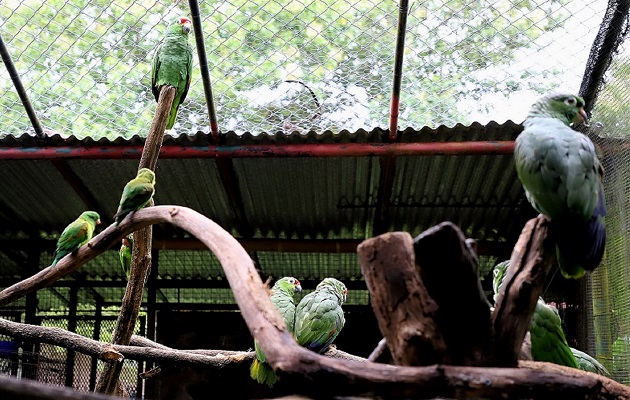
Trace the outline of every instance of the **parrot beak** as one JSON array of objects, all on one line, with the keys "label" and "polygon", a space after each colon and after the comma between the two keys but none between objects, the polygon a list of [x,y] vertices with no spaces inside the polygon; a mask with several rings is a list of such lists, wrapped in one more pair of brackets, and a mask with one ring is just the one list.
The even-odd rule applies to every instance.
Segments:
[{"label": "parrot beak", "polygon": [[98,225],[101,223],[101,220],[99,219],[98,218],[95,224]]},{"label": "parrot beak", "polygon": [[191,22],[189,21],[186,22],[182,24],[182,29],[185,34],[189,34],[190,33],[192,29]]},{"label": "parrot beak", "polygon": [[579,112],[576,123],[577,122],[582,122],[586,125],[588,125],[588,117],[586,112],[582,107],[581,109],[580,107]]}]

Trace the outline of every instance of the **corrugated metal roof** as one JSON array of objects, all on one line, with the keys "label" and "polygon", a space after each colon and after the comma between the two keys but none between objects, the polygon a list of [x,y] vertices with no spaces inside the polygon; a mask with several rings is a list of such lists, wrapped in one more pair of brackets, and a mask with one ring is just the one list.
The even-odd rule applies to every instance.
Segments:
[{"label": "corrugated metal roof", "polygon": [[[274,240],[278,239],[323,240],[353,239],[358,242],[373,235],[381,189],[382,157],[373,155],[316,157],[306,156],[274,157],[261,154],[250,157],[223,157],[228,166],[218,158],[171,157],[158,160],[155,204],[175,204],[192,208],[213,220],[237,238]],[[526,202],[514,169],[511,154],[482,154],[396,156],[385,231],[406,231],[414,236],[445,219],[456,223],[469,236],[488,243],[507,243],[516,239],[525,221],[534,213]],[[2,238],[38,236],[42,231],[49,239],[40,267],[48,266],[55,236],[81,212],[92,207],[111,219],[116,209],[124,184],[135,175],[139,160],[135,158],[119,159],[50,158],[44,155],[35,159],[0,159],[0,180],[4,183],[0,195],[0,229]],[[348,280],[362,280],[356,252],[311,250],[265,251],[248,249],[263,274],[277,277],[289,274],[308,280],[317,280],[329,275]],[[215,257],[206,250],[168,250],[169,239],[188,237],[183,233],[161,225],[155,227],[154,238],[161,238],[166,247],[159,255],[158,279],[198,281],[201,288],[207,282],[224,280],[223,272]],[[408,128],[399,135],[398,143],[492,141],[513,141],[522,128],[518,124],[508,122],[414,130]],[[233,131],[222,136],[222,149],[230,146],[341,143],[386,143],[387,131],[376,130],[334,133],[236,135]],[[91,148],[141,146],[144,140],[139,137],[115,141],[53,137],[42,140],[25,135],[0,139],[0,148],[16,147],[32,153],[47,147]],[[118,263],[116,248],[91,262],[68,279],[125,283]],[[195,136],[166,137],[162,146],[202,147],[211,145],[208,136],[200,132]],[[119,302],[123,287],[94,287],[94,291],[109,301]],[[166,288],[161,290],[162,301],[190,301],[188,292]],[[16,279],[16,260],[0,256],[3,278]]]}]

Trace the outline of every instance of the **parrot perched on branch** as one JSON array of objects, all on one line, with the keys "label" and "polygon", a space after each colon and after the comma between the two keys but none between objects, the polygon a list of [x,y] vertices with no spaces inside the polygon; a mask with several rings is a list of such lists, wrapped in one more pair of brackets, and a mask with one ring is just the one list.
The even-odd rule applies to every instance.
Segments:
[{"label": "parrot perched on branch", "polygon": [[319,283],[314,291],[303,297],[296,307],[294,335],[298,344],[318,353],[324,353],[337,337],[345,324],[345,319],[342,307],[346,300],[347,294],[347,288],[342,282],[334,278],[326,278]]},{"label": "parrot perched on branch", "polygon": [[96,226],[101,223],[99,213],[92,211],[85,211],[75,220],[67,226],[62,232],[57,242],[56,248],[53,254],[53,261],[51,264],[51,268],[55,266],[61,258],[69,254],[74,253],[82,246],[91,240]]},{"label": "parrot perched on branch", "polygon": [[132,234],[122,238],[121,246],[119,252],[119,257],[123,271],[127,279],[129,279],[130,275],[132,255],[133,243],[133,238]]},{"label": "parrot perched on branch", "polygon": [[192,63],[193,51],[189,41],[189,34],[192,28],[192,23],[188,18],[184,17],[178,18],[169,25],[165,34],[163,42],[158,47],[153,58],[152,69],[152,77],[151,86],[156,102],[158,102],[162,86],[167,85],[171,85],[177,89],[166,125],[167,130],[173,127],[179,107],[184,101],[188,92],[190,86],[192,71]]},{"label": "parrot perched on branch", "polygon": [[146,206],[151,200],[155,192],[155,173],[151,170],[147,168],[141,168],[138,172],[136,177],[131,180],[124,186],[119,206],[115,215],[114,216],[116,226],[129,214],[138,210]]},{"label": "parrot perched on branch", "polygon": [[[544,361],[592,372],[602,375],[609,376],[608,371],[600,362],[588,354],[569,346],[562,327],[562,322],[557,309],[539,297],[530,323],[529,332],[530,336],[529,341],[530,348],[520,353],[530,353],[533,361]],[[496,303],[500,289],[509,267],[509,259],[497,264],[493,270],[493,280],[494,302]]]},{"label": "parrot perched on branch", "polygon": [[525,191],[528,200],[537,211],[550,219],[552,234],[556,244],[556,257],[560,271],[565,278],[579,279],[588,271],[593,271],[600,263],[605,249],[606,233],[604,218],[606,211],[603,189],[603,169],[597,157],[593,143],[587,136],[572,129],[569,125],[573,123],[588,122],[584,109],[585,103],[581,97],[571,94],[557,93],[541,97],[532,106],[523,124],[524,129],[515,140],[514,159],[517,173]]},{"label": "parrot perched on branch", "polygon": [[[283,277],[274,284],[270,291],[270,299],[277,309],[284,320],[289,332],[293,334],[295,312],[297,296],[302,290],[299,280],[293,277]],[[276,383],[277,377],[270,365],[266,362],[266,358],[257,341],[254,342],[255,350],[255,357],[253,362],[250,367],[250,376],[259,383],[268,385],[270,388]]]}]

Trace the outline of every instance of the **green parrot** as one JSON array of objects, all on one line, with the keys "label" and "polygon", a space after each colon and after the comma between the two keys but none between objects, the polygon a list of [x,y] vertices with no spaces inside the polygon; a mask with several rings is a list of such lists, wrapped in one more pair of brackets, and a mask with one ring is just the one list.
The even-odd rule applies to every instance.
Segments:
[{"label": "green parrot", "polygon": [[329,277],[321,281],[314,291],[303,297],[296,307],[294,335],[298,344],[310,350],[320,353],[324,353],[337,337],[345,324],[345,319],[342,307],[346,300],[347,288],[341,281]]},{"label": "green parrot", "polygon": [[[276,307],[280,314],[283,318],[289,332],[293,334],[296,300],[297,294],[301,292],[302,288],[299,280],[293,277],[284,277],[275,282],[270,292],[270,297],[271,301]],[[266,359],[257,341],[254,342],[255,350],[255,358],[250,367],[250,376],[259,383],[266,384],[271,387],[276,383],[277,377],[270,365],[266,361]]]},{"label": "green parrot", "polygon": [[53,261],[51,265],[51,268],[55,266],[61,258],[69,254],[74,253],[82,246],[88,242],[93,236],[96,225],[100,224],[100,217],[98,213],[93,211],[85,211],[75,220],[67,226],[62,232],[57,242],[56,248],[53,254]]},{"label": "green parrot", "polygon": [[133,239],[132,234],[122,238],[122,243],[119,252],[119,257],[123,271],[128,280],[129,279],[131,266]]},{"label": "green parrot", "polygon": [[541,97],[532,106],[523,124],[524,129],[515,140],[514,158],[517,174],[523,186],[528,200],[536,211],[548,217],[551,222],[551,231],[556,244],[556,258],[562,275],[566,278],[579,279],[588,271],[593,271],[600,263],[605,249],[606,235],[604,220],[606,213],[602,181],[603,169],[597,157],[593,143],[587,136],[572,129],[569,125],[573,123],[588,122],[584,109],[585,103],[581,97],[572,94],[556,93]]},{"label": "green parrot", "polygon": [[189,41],[189,34],[191,30],[192,23],[188,18],[180,17],[173,21],[168,27],[163,41],[158,47],[153,58],[151,87],[156,101],[159,101],[160,92],[163,85],[171,85],[177,89],[166,125],[166,129],[170,129],[173,127],[179,107],[184,101],[188,92],[191,80],[193,51]]},{"label": "green parrot", "polygon": [[[608,376],[608,371],[595,359],[589,355],[568,345],[562,326],[561,318],[556,308],[546,303],[539,297],[529,328],[529,344],[530,348],[525,350],[524,353],[530,353],[533,361],[544,361],[597,373]],[[494,302],[496,303],[500,289],[509,267],[509,259],[497,264],[493,270],[493,280]]]},{"label": "green parrot", "polygon": [[128,182],[124,187],[118,209],[114,217],[116,226],[129,214],[138,210],[146,206],[151,200],[155,191],[155,173],[151,170],[147,168],[141,168],[138,172],[136,177]]}]

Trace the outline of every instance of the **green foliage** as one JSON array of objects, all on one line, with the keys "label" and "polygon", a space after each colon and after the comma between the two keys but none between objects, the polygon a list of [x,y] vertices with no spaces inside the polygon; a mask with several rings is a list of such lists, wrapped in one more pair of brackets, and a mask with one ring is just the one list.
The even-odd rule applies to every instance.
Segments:
[{"label": "green foliage", "polygon": [[[398,15],[397,2],[340,1],[324,0],[307,3],[285,0],[261,2],[235,0],[201,3],[202,27],[219,124],[222,131],[253,132],[287,130],[357,129],[388,125]],[[0,28],[43,126],[66,135],[116,138],[147,134],[156,104],[150,93],[150,62],[168,21],[173,16],[190,14],[185,4],[156,1],[149,4],[135,0],[94,1],[82,0],[13,0],[0,4]],[[508,65],[516,50],[530,46],[533,40],[559,26],[566,15],[559,10],[564,0],[539,4],[529,1],[508,1],[491,4],[459,1],[431,1],[412,5],[408,20],[400,117],[401,125],[418,126],[468,122],[457,104],[463,97],[479,98],[482,94],[519,88],[519,81],[505,82],[477,74],[491,66]],[[191,87],[175,127],[181,134],[208,129],[208,112],[196,53]],[[28,120],[6,71],[0,71],[0,107],[6,122],[0,133],[18,135],[29,129]],[[302,85],[282,83],[287,79],[301,79],[317,94],[320,109]]]}]

